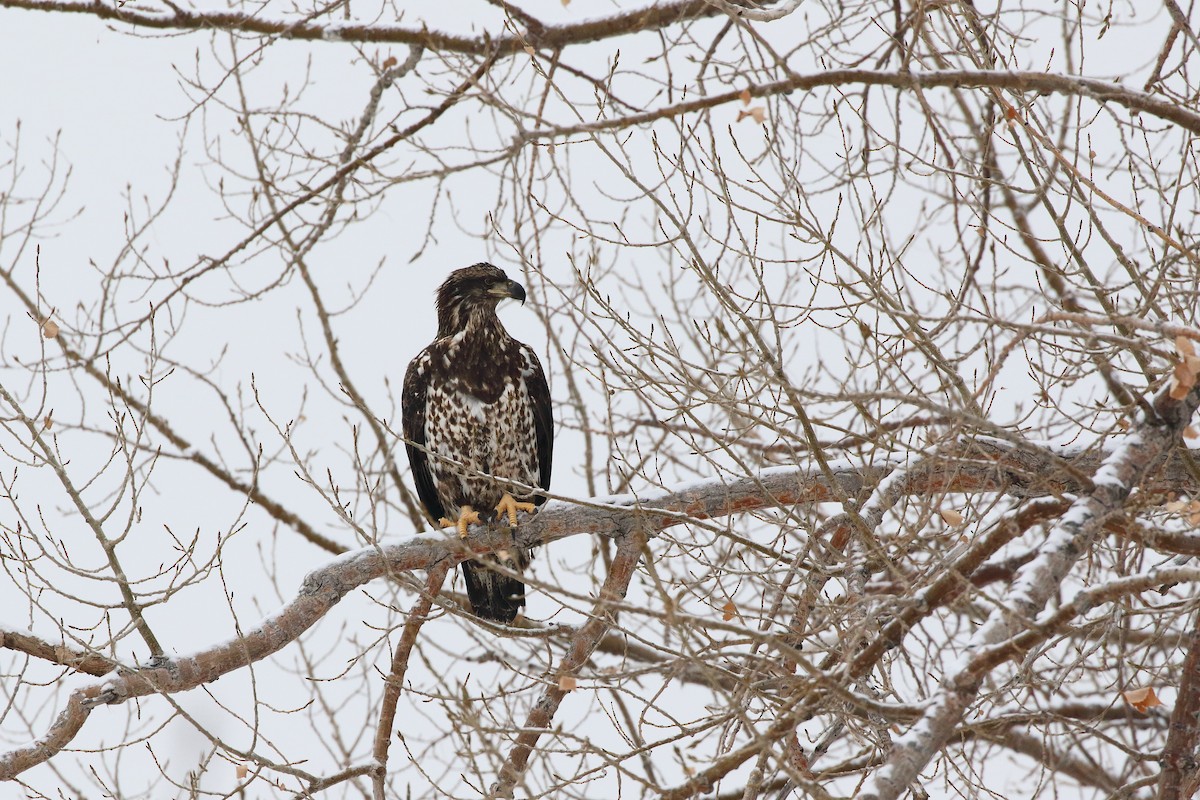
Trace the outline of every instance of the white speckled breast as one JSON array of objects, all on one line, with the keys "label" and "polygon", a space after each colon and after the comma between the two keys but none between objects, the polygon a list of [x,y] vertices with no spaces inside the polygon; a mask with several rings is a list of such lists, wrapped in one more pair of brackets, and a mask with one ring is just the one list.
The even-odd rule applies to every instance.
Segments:
[{"label": "white speckled breast", "polygon": [[[506,490],[504,485],[487,476],[515,480],[527,486],[538,486],[537,440],[530,434],[534,429],[533,405],[523,382],[505,382],[494,402],[488,402],[467,391],[462,380],[451,373],[446,380],[431,382],[427,399],[425,429],[426,444],[434,454],[462,462],[462,467],[440,458],[430,459],[430,470],[447,515],[454,519],[461,505],[471,505],[477,510],[491,510]],[[528,493],[515,488],[510,490],[518,499],[528,499]]]}]

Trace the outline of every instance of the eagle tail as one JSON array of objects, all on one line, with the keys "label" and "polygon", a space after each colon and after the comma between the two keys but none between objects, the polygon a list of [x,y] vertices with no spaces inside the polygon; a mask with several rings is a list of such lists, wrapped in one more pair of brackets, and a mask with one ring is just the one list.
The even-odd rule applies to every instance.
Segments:
[{"label": "eagle tail", "polygon": [[[502,574],[477,561],[463,561],[461,566],[469,600],[473,613],[478,617],[503,623],[510,623],[517,615],[525,604],[525,585],[519,579]],[[508,558],[502,565],[509,570],[520,571],[525,566]]]}]

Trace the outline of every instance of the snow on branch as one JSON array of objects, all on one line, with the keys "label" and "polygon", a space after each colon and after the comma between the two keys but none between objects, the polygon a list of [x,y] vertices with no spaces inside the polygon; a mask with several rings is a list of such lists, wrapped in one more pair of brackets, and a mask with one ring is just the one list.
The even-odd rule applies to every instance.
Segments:
[{"label": "snow on branch", "polygon": [[[188,655],[158,659],[149,663],[118,668],[116,674],[74,690],[49,730],[36,740],[0,755],[0,780],[7,780],[55,755],[72,740],[95,708],[159,693],[173,693],[189,690],[268,657],[298,639],[351,591],[378,578],[463,560],[472,552],[484,553],[505,545],[505,531],[477,528],[467,544],[440,532],[416,534],[351,551],[324,564],[305,577],[296,598],[240,637]],[[729,483],[716,480],[638,498],[622,497],[576,502],[553,502],[522,525],[517,537],[522,545],[544,544],[573,535],[593,534],[623,538],[628,533],[654,532],[691,520],[709,519],[763,508],[824,501],[836,495],[821,474],[788,467]],[[882,470],[845,467],[833,473],[841,492],[855,493],[884,474]]]},{"label": "snow on branch", "polygon": [[[0,755],[0,780],[7,780],[52,757],[72,740],[95,708],[155,694],[187,691],[263,659],[296,641],[350,592],[374,580],[395,574],[452,565],[476,553],[485,553],[508,544],[506,531],[476,527],[467,542],[437,531],[388,540],[340,555],[309,573],[294,599],[242,636],[187,655],[161,658],[145,664],[117,666],[116,673],[72,691],[66,706],[43,737]],[[588,534],[625,539],[683,524],[779,507],[830,501],[839,497],[858,496],[893,472],[890,465],[858,467],[842,462],[829,471],[835,487],[821,470],[783,467],[733,481],[715,479],[636,496],[553,501],[521,525],[516,537],[519,546],[538,546],[571,536]],[[1032,445],[1014,446],[996,439],[955,443],[918,473],[910,470],[903,484],[908,494],[992,491],[1027,497],[1085,490],[1092,483],[1087,476],[1100,463],[1100,455],[1079,451],[1056,454]],[[1174,461],[1163,472],[1176,490],[1196,489],[1193,477]],[[578,643],[589,654],[608,627],[600,624]],[[1128,459],[1126,447],[1108,459]],[[5,635],[4,646],[15,647],[18,641]]]},{"label": "snow on branch", "polygon": [[311,16],[293,20],[267,18],[251,13],[201,11],[182,8],[173,3],[166,3],[167,8],[148,10],[123,3],[115,3],[44,0],[0,0],[0,8],[14,8],[53,13],[85,14],[130,25],[136,28],[209,31],[216,30],[277,37],[296,40],[415,45],[438,51],[483,55],[513,55],[530,46],[552,49],[615,38],[643,31],[655,31],[687,20],[723,15],[723,9],[705,0],[687,0],[671,3],[650,3],[645,7],[602,18],[561,25],[529,24],[522,34],[492,38],[484,35],[473,37],[456,35],[424,27],[316,21]]},{"label": "snow on branch", "polygon": [[1181,440],[1181,434],[1200,404],[1200,384],[1192,385],[1181,398],[1176,396],[1174,386],[1165,387],[1156,397],[1149,415],[1144,414],[1122,443],[1108,455],[1092,480],[1093,488],[1079,497],[1050,531],[1034,559],[1022,567],[1006,601],[997,605],[965,649],[969,655],[960,666],[949,668],[928,710],[893,746],[885,762],[859,796],[867,800],[895,800],[909,788],[936,753],[950,740],[973,702],[985,677],[998,663],[1016,657],[1029,648],[1019,646],[1020,633],[1040,635],[1046,626],[1035,622],[1074,564],[1086,553],[1112,517],[1120,513],[1131,493],[1161,466]]}]

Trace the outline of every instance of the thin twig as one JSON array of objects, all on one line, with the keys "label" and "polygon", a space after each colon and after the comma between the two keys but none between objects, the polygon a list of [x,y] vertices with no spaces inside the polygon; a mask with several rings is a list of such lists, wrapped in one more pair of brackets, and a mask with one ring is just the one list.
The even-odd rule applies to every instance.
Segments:
[{"label": "thin twig", "polygon": [[641,557],[647,534],[636,529],[621,537],[607,576],[602,586],[590,619],[574,635],[565,658],[551,677],[549,684],[531,710],[506,761],[501,767],[498,781],[489,794],[491,798],[512,798],[515,787],[525,773],[534,749],[542,734],[548,730],[561,703],[571,689],[575,676],[591,656],[603,636],[616,621],[616,613],[609,607],[610,603],[624,598]]},{"label": "thin twig", "polygon": [[428,572],[425,590],[410,611],[393,655],[390,670],[385,682],[373,749],[373,756],[377,766],[372,783],[375,800],[382,800],[385,796],[385,785],[388,756],[397,705],[403,689],[403,685],[411,654],[421,628],[427,619],[434,600],[440,591],[450,568],[449,561],[443,561],[432,567]]}]

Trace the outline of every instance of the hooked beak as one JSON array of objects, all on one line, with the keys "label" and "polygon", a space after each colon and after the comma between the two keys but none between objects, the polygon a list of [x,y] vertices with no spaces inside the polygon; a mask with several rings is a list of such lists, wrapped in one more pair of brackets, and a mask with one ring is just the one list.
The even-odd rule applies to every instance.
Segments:
[{"label": "hooked beak", "polygon": [[522,285],[512,280],[508,280],[506,283],[497,285],[493,287],[489,290],[489,294],[497,297],[514,299],[524,304],[526,297],[526,291]]}]

